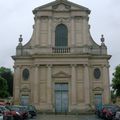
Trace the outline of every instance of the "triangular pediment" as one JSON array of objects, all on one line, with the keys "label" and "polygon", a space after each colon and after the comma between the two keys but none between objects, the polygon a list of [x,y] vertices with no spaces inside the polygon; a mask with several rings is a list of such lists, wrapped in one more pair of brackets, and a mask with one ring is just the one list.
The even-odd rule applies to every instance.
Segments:
[{"label": "triangular pediment", "polygon": [[87,8],[80,5],[74,3],[67,0],[58,0],[51,2],[42,6],[38,7],[33,10],[33,13],[36,13],[37,11],[44,10],[51,10],[60,11],[64,11],[73,10],[71,9],[77,10],[88,11],[90,14],[90,10]]},{"label": "triangular pediment", "polygon": [[21,92],[30,92],[30,89],[26,87],[22,87],[24,88],[20,89]]},{"label": "triangular pediment", "polygon": [[66,73],[62,71],[61,71],[57,73],[52,76],[54,78],[70,78],[72,76],[70,75],[69,75]]},{"label": "triangular pediment", "polygon": [[56,11],[69,11],[71,7],[71,6],[64,3],[62,3],[52,6],[53,10]]},{"label": "triangular pediment", "polygon": [[97,87],[92,90],[94,91],[102,91],[104,90],[100,87]]}]

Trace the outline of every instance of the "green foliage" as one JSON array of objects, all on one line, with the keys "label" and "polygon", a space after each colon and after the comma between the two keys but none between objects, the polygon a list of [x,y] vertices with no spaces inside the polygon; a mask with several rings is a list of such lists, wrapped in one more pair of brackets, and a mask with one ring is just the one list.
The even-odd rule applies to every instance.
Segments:
[{"label": "green foliage", "polygon": [[113,90],[111,90],[111,99],[112,103],[116,103],[116,96]]},{"label": "green foliage", "polygon": [[117,95],[115,96],[120,96],[120,65],[119,65],[115,68],[115,72],[113,73],[112,86],[113,89],[115,94]]},{"label": "green foliage", "polygon": [[9,93],[8,94],[8,89],[7,82],[4,78],[0,77],[0,98],[4,98],[8,97]]},{"label": "green foliage", "polygon": [[12,72],[9,68],[1,67],[0,68],[0,76],[6,80],[7,82],[8,89],[7,89],[10,96],[13,96],[13,76]]}]

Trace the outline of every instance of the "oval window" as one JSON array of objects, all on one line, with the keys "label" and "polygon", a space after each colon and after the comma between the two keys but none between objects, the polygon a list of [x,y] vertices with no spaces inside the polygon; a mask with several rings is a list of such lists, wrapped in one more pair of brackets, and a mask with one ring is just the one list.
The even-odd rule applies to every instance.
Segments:
[{"label": "oval window", "polygon": [[99,68],[95,68],[94,71],[94,77],[97,79],[99,79],[101,75],[101,72]]},{"label": "oval window", "polygon": [[29,70],[28,69],[24,69],[22,74],[23,76],[23,78],[24,80],[28,80],[29,76]]}]

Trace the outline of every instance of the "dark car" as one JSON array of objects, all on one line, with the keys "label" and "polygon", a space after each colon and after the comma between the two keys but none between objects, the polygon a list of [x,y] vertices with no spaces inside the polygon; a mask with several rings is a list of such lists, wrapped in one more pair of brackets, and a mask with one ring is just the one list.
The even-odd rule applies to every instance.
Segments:
[{"label": "dark car", "polygon": [[98,117],[103,118],[106,113],[105,109],[106,111],[106,108],[108,108],[112,106],[111,104],[105,104],[100,107],[96,107],[95,112],[95,113]]},{"label": "dark car", "polygon": [[10,110],[11,115],[13,116],[13,120],[23,120],[22,116],[19,112],[14,110],[11,105],[9,105],[5,107]]},{"label": "dark car", "polygon": [[120,106],[114,105],[106,105],[108,106],[104,106],[102,109],[101,114],[102,118],[107,119],[112,119],[108,117],[110,116],[111,112],[113,114],[115,112],[112,112],[120,108],[118,107]]},{"label": "dark car", "polygon": [[9,111],[5,106],[1,106],[0,104],[0,114],[4,115],[3,116],[3,120],[12,119],[13,117],[12,113],[11,115],[10,109]]},{"label": "dark car", "polygon": [[29,113],[31,119],[32,118],[35,116],[37,116],[37,111],[35,107],[36,106],[30,105],[26,106],[25,107]]},{"label": "dark car", "polygon": [[21,120],[22,119],[23,120],[28,118],[28,111],[26,111],[24,107],[18,105],[14,105],[10,107],[11,112],[18,113],[20,117],[19,119]]},{"label": "dark car", "polygon": [[118,106],[113,106],[107,110],[106,115],[106,119],[108,120],[112,120],[115,116],[117,111],[120,111],[120,107]]}]

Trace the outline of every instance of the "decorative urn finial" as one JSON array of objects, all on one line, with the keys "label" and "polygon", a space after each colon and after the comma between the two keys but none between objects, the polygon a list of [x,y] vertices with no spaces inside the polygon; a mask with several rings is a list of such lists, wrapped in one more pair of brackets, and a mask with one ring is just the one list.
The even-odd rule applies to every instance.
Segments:
[{"label": "decorative urn finial", "polygon": [[22,35],[20,35],[19,41],[21,44],[23,40]]},{"label": "decorative urn finial", "polygon": [[101,42],[104,43],[105,39],[103,33],[101,36]]}]

